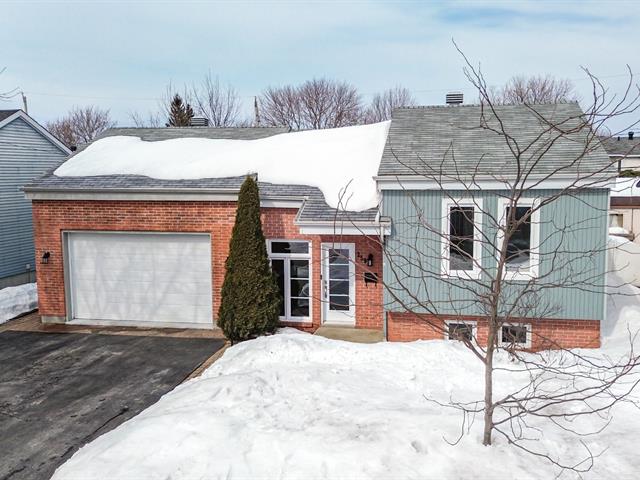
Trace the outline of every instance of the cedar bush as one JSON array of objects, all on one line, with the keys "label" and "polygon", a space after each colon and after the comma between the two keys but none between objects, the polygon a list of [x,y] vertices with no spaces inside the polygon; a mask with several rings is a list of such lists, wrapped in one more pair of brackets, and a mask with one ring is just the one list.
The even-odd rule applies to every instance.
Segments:
[{"label": "cedar bush", "polygon": [[278,325],[278,319],[281,300],[277,284],[269,264],[265,240],[261,225],[259,192],[257,182],[251,177],[247,177],[240,190],[235,222],[231,236],[229,254],[225,264],[226,270],[221,295],[221,302],[218,314],[218,325],[223,331],[226,337],[233,343],[274,332]]}]

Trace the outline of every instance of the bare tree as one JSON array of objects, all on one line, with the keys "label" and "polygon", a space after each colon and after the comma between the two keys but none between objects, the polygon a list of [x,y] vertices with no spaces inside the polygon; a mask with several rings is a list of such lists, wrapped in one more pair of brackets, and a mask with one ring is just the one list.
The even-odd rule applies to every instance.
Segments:
[{"label": "bare tree", "polygon": [[104,131],[115,126],[117,123],[111,120],[109,110],[105,110],[95,106],[88,106],[83,108],[75,107],[65,116],[52,122],[47,123],[47,129],[59,138],[66,144],[71,147],[90,142],[99,134]]},{"label": "bare tree", "polygon": [[[552,292],[605,295],[608,197],[602,194],[599,201],[593,200],[593,189],[609,185],[617,175],[616,162],[604,154],[597,132],[609,120],[638,112],[640,105],[640,89],[634,85],[631,73],[626,91],[621,96],[610,98],[607,89],[585,68],[592,85],[591,105],[584,113],[576,106],[536,105],[504,106],[495,104],[481,72],[465,58],[465,75],[478,91],[481,100],[476,119],[450,126],[462,135],[473,135],[478,146],[475,158],[459,158],[454,139],[439,160],[426,157],[402,145],[389,145],[393,157],[418,183],[433,185],[427,195],[397,175],[398,193],[409,202],[409,209],[394,209],[393,235],[378,243],[385,255],[385,282],[389,309],[425,326],[437,338],[459,339],[483,365],[484,396],[473,401],[424,397],[429,401],[461,412],[462,426],[459,441],[477,415],[483,419],[483,445],[492,445],[497,434],[514,447],[551,463],[561,470],[588,471],[599,453],[588,446],[587,439],[608,426],[613,408],[618,402],[632,401],[631,395],[640,381],[640,354],[633,349],[637,332],[629,332],[629,351],[619,359],[567,347],[566,343],[543,328],[530,329],[531,324],[543,325],[547,318],[560,318],[564,307]],[[584,450],[563,458],[540,442],[544,427],[576,436]],[[523,132],[520,122],[512,123],[514,107],[520,109],[537,127],[537,133]],[[579,218],[568,218],[561,206],[568,203],[583,211]],[[504,376],[517,377],[520,387],[510,390]],[[586,417],[600,419],[599,427],[580,423]],[[483,138],[492,142],[489,154],[482,149]],[[490,191],[481,188],[487,182],[499,186]],[[341,230],[342,219],[336,223],[336,234]],[[475,317],[477,327],[468,321]],[[506,354],[511,360],[505,368]]]},{"label": "bare tree", "polygon": [[191,91],[192,91],[193,105],[197,115],[203,116],[209,120],[209,125],[216,127],[228,127],[237,124],[240,110],[240,99],[235,89],[230,86],[225,87],[221,86],[217,75],[214,79],[209,72],[205,77],[200,85],[193,85]]},{"label": "bare tree", "polygon": [[142,128],[156,128],[164,126],[164,117],[161,117],[161,114],[157,112],[148,112],[146,116],[138,112],[130,112],[129,117],[133,123],[135,127]]},{"label": "bare tree", "polygon": [[260,114],[264,122],[269,125],[280,126],[284,125],[296,130],[307,129],[317,129],[341,127],[360,123],[363,111],[360,96],[356,88],[345,82],[341,82],[325,79],[312,79],[298,86],[269,87],[262,94],[260,98]]},{"label": "bare tree", "polygon": [[375,123],[391,119],[391,116],[394,109],[399,107],[414,106],[416,102],[413,96],[409,90],[401,86],[397,86],[386,90],[384,92],[375,94],[370,105],[366,110],[364,119],[365,123]]},{"label": "bare tree", "polygon": [[[558,79],[550,75],[542,76],[532,76],[528,77],[520,75],[512,77],[502,88],[487,88],[487,96],[493,105],[510,104],[530,104],[528,105],[551,103],[564,103],[578,100],[573,83],[567,79]],[[480,101],[487,101],[481,97]]]}]

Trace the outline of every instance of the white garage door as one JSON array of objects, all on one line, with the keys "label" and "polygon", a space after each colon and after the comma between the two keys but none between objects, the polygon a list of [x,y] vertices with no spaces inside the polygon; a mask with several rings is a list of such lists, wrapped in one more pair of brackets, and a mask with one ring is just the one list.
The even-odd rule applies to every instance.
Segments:
[{"label": "white garage door", "polygon": [[98,323],[128,325],[170,326],[212,328],[211,268],[210,235],[194,234],[81,233],[68,233],[68,267],[73,319],[82,323]]}]

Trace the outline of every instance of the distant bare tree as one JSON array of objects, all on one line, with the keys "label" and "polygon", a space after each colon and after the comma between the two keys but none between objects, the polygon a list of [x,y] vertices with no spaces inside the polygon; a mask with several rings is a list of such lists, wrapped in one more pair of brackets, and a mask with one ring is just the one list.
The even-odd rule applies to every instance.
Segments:
[{"label": "distant bare tree", "polygon": [[221,86],[217,75],[214,79],[209,72],[200,84],[192,86],[192,92],[193,104],[196,114],[208,118],[210,126],[219,127],[226,127],[234,125],[238,122],[238,118],[240,109],[240,99],[235,89],[230,86],[225,87]]},{"label": "distant bare tree", "polygon": [[97,135],[106,130],[115,126],[117,123],[111,120],[109,110],[105,110],[95,106],[88,106],[83,108],[75,107],[65,116],[52,122],[47,123],[47,129],[69,146],[77,146],[77,145],[91,142]]},{"label": "distant bare tree", "polygon": [[375,94],[370,105],[365,112],[364,123],[375,123],[391,119],[392,112],[396,108],[406,106],[412,106],[416,103],[414,98],[409,90],[400,86],[388,89],[380,93]]},{"label": "distant bare tree", "polygon": [[345,82],[323,79],[312,79],[298,86],[268,87],[260,97],[260,114],[264,122],[269,125],[286,125],[295,130],[332,128],[353,125],[361,123],[363,111],[360,95],[355,87]]},{"label": "distant bare tree", "polygon": [[149,112],[146,116],[138,112],[130,112],[129,116],[135,127],[142,128],[156,128],[164,126],[164,120],[158,112]]},{"label": "distant bare tree", "polygon": [[531,105],[549,103],[564,103],[578,100],[573,83],[567,79],[558,79],[550,75],[542,76],[532,76],[528,77],[520,75],[512,77],[503,87],[490,89],[488,91],[489,97],[493,105],[508,104],[527,104]]}]

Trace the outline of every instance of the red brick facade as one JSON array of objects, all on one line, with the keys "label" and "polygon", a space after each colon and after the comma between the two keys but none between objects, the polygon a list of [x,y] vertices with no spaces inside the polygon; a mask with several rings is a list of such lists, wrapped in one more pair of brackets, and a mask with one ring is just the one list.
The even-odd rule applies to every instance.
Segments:
[{"label": "red brick facade", "polygon": [[[525,320],[520,323],[531,325],[531,350],[537,350],[559,348],[600,348],[600,322],[596,320],[577,320],[557,319]],[[412,341],[418,339],[444,339],[443,326],[444,318],[439,319],[432,315],[419,315],[408,313],[388,312],[387,320],[388,336],[389,341]],[[476,322],[476,333],[479,344],[486,344],[488,335],[488,325],[486,319],[479,317],[470,317],[458,318],[452,317],[451,320],[463,320]]]},{"label": "red brick facade", "polygon": [[[224,263],[228,254],[228,248],[235,217],[236,203],[207,201],[193,202],[145,201],[67,201],[33,200],[33,212],[36,258],[40,258],[45,251],[50,252],[49,264],[38,264],[37,273],[40,312],[42,316],[66,317],[62,237],[62,231],[84,230],[101,231],[142,231],[207,233],[211,235],[213,313],[215,318],[219,306],[220,292],[224,276]],[[382,277],[381,247],[375,241],[364,236],[303,235],[293,222],[298,210],[294,208],[264,208],[262,212],[263,228],[266,237],[271,239],[306,240],[311,242],[312,266],[312,322],[304,324],[295,323],[297,327],[313,330],[320,326],[322,320],[321,287],[321,243],[328,242],[354,243],[356,252],[364,256],[373,253],[374,263],[370,270]],[[382,329],[383,312],[382,303],[382,283],[365,285],[362,264],[356,261],[356,283],[355,292],[356,314],[356,327]]]}]

